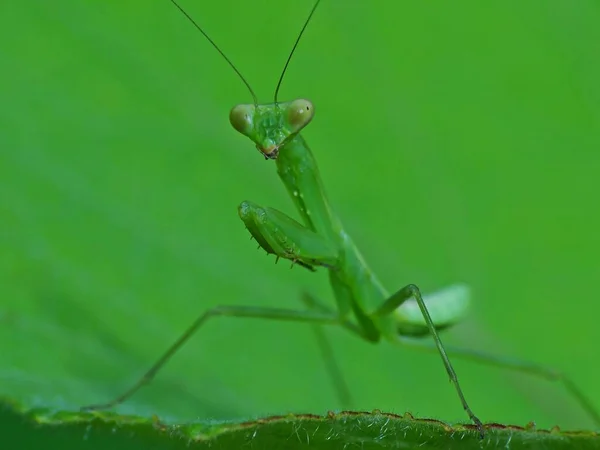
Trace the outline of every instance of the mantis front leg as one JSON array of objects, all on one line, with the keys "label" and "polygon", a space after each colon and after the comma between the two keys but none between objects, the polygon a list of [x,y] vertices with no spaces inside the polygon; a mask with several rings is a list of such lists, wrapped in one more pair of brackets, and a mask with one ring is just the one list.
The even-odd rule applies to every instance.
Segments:
[{"label": "mantis front leg", "polygon": [[284,258],[308,268],[315,266],[323,266],[334,269],[338,263],[338,248],[326,239],[285,214],[273,208],[259,206],[248,201],[243,201],[238,208],[239,215],[252,236],[267,253],[274,254],[279,258]]}]

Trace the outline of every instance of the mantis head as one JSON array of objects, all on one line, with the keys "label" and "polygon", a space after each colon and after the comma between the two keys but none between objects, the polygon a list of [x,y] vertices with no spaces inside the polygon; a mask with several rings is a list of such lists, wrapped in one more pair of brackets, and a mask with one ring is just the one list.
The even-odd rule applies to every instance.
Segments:
[{"label": "mantis head", "polygon": [[207,40],[229,65],[245,85],[254,100],[253,104],[243,104],[235,106],[230,113],[230,122],[237,131],[251,139],[266,159],[276,159],[281,148],[312,120],[314,109],[312,103],[305,99],[298,99],[283,103],[278,102],[278,94],[288,66],[304,32],[309,22],[321,0],[316,0],[294,44],[279,78],[274,95],[274,103],[260,105],[256,95],[248,82],[233,63],[208,35],[177,2],[177,0],[170,0],[176,7]]},{"label": "mantis head", "polygon": [[251,139],[266,159],[276,159],[280,150],[289,140],[303,129],[312,119],[314,115],[314,108],[312,103],[305,99],[297,99],[289,102],[269,104],[265,105],[243,104],[235,106],[230,113],[230,122],[237,131]]}]

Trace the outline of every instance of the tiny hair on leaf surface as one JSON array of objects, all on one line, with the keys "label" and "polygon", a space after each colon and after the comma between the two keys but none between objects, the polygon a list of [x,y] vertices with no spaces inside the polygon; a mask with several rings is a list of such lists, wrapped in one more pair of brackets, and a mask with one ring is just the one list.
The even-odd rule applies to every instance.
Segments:
[{"label": "tiny hair on leaf surface", "polygon": [[397,448],[448,449],[549,449],[600,449],[600,436],[597,432],[550,430],[536,429],[533,424],[524,427],[512,425],[485,424],[485,437],[481,440],[475,425],[451,425],[437,420],[416,418],[408,413],[403,415],[389,414],[378,411],[369,412],[347,411],[322,415],[308,414],[294,414],[266,417],[254,420],[218,422],[210,421],[183,424],[163,423],[158,416],[148,418],[120,415],[110,412],[54,412],[43,409],[23,410],[7,400],[0,403],[0,429],[4,430],[3,441],[13,443],[12,448],[41,448],[134,450],[146,448],[163,449],[237,449],[249,447],[255,449],[303,449],[308,447],[318,449],[360,448],[365,449]]}]

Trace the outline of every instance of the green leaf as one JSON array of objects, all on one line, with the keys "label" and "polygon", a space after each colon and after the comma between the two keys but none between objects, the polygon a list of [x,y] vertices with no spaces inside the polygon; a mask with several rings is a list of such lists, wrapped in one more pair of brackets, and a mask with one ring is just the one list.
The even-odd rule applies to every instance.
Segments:
[{"label": "green leaf", "polygon": [[[19,414],[41,407],[67,416],[83,405],[109,400],[132,384],[201,312],[222,303],[297,308],[303,289],[334,306],[326,274],[288,268],[256,251],[235,210],[245,198],[293,215],[294,211],[273,167],[228,122],[229,109],[250,96],[228,65],[166,0],[121,2],[56,0],[36,2],[0,1],[0,347],[0,394],[19,403]],[[566,371],[597,407],[600,403],[599,371],[589,359],[598,352],[600,305],[597,296],[600,214],[596,199],[600,186],[600,82],[600,11],[593,2],[554,0],[483,2],[356,2],[324,0],[307,30],[285,78],[280,98],[308,97],[315,103],[316,117],[304,133],[318,161],[330,201],[368,261],[390,292],[412,281],[428,291],[462,280],[473,286],[473,311],[467,320],[442,335],[445,343],[531,360]],[[147,418],[155,414],[168,423],[227,421],[292,412],[323,412],[340,407],[309,328],[303,325],[222,319],[206,326],[161,372],[151,384],[115,410],[120,414]],[[358,410],[410,411],[454,423],[466,419],[437,355],[424,355],[386,345],[373,346],[336,329],[326,330]],[[252,83],[261,100],[270,101],[274,85],[311,2],[181,1]],[[557,385],[457,360],[453,362],[472,410],[485,422],[535,423],[544,428],[587,429],[594,423]],[[15,440],[33,439],[39,448],[54,431],[83,444],[87,422],[42,426],[4,409],[3,434]],[[141,419],[144,432],[164,436]]]},{"label": "green leaf", "polygon": [[314,414],[278,416],[243,422],[182,424],[172,425],[164,424],[156,417],[152,419],[106,413],[53,413],[37,409],[26,413],[27,421],[15,410],[6,405],[0,412],[0,430],[3,429],[3,440],[14,443],[15,448],[108,449],[126,449],[131,450],[148,448],[165,449],[205,448],[216,449],[299,449],[303,448],[326,449],[359,448],[363,449],[404,448],[462,450],[488,448],[535,449],[559,450],[576,448],[580,450],[600,449],[600,434],[591,432],[563,432],[556,428],[551,430],[536,430],[532,424],[526,428],[496,424],[486,425],[483,440],[474,426],[451,425],[435,420],[417,419],[408,414],[401,416],[378,412],[351,412],[331,413],[321,417]]}]

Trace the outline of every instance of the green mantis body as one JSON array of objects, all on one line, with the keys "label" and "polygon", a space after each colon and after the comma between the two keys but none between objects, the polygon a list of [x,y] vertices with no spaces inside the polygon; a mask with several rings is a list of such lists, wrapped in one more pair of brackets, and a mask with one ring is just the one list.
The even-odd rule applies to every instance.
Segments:
[{"label": "green mantis body", "polygon": [[[481,430],[482,424],[467,405],[452,367],[437,333],[435,323],[441,328],[460,319],[468,301],[468,288],[458,285],[446,290],[442,300],[427,307],[417,286],[411,284],[390,296],[367,265],[357,248],[328,203],[313,154],[299,132],[314,116],[314,107],[309,100],[299,99],[287,103],[266,105],[239,105],[232,110],[230,117],[232,125],[255,143],[259,151],[268,159],[275,159],[278,173],[303,220],[305,225],[272,208],[264,208],[247,201],[239,205],[239,213],[246,227],[264,250],[307,267],[322,266],[328,268],[330,281],[337,305],[337,313],[331,318],[369,341],[376,342],[383,338],[397,344],[400,336],[420,336],[431,331],[449,375],[469,416]],[[416,300],[419,313],[412,306]],[[355,322],[347,322],[352,314]]]},{"label": "green mantis body", "polygon": [[[313,324],[339,325],[369,342],[377,342],[383,339],[397,345],[407,345],[438,352],[465,410],[482,436],[484,426],[468,406],[447,353],[438,335],[438,330],[450,326],[462,317],[469,303],[469,289],[466,285],[457,284],[424,298],[416,285],[410,284],[390,295],[370,269],[328,202],[314,156],[300,132],[314,117],[314,107],[310,101],[301,99],[283,103],[277,102],[277,91],[294,50],[320,0],[315,4],[299,36],[286,64],[275,93],[275,103],[259,105],[249,85],[229,60],[207,35],[175,2],[171,0],[202,33],[233,68],[248,87],[254,98],[254,104],[238,105],[231,110],[230,121],[234,128],[252,140],[265,159],[274,160],[279,176],[286,188],[302,220],[303,225],[280,211],[245,201],[238,206],[238,213],[251,235],[266,252],[291,261],[310,270],[320,267],[327,269],[337,308],[335,312],[316,299],[306,296],[304,299],[309,308],[305,310],[259,308],[244,306],[224,306],[213,308],[202,314],[133,387],[109,403],[87,407],[93,409],[112,407],[128,398],[142,386],[150,381],[171,356],[210,318],[220,316],[256,318],[306,322]],[[452,349],[454,355],[561,381],[600,427],[600,416],[588,400],[563,374],[526,362],[504,359],[462,349]],[[433,343],[415,339],[428,334],[433,337]]]},{"label": "green mantis body", "polygon": [[[298,262],[307,267],[324,266],[329,272],[329,277],[337,305],[339,318],[346,320],[352,313],[358,323],[361,336],[370,341],[376,342],[382,338],[395,342],[400,336],[419,336],[428,333],[428,320],[410,299],[417,295],[418,289],[413,285],[407,286],[401,294],[391,297],[368,266],[357,248],[328,203],[313,154],[299,132],[298,125],[289,123],[286,116],[299,116],[298,111],[306,111],[300,122],[304,127],[312,118],[314,107],[308,100],[301,99],[286,103],[267,105],[240,105],[232,111],[232,123],[244,134],[250,137],[265,156],[270,159],[275,159],[278,173],[303,220],[304,226],[281,212],[271,208],[264,208],[247,201],[239,205],[239,213],[247,228],[263,249],[279,257]],[[469,295],[468,288],[463,285],[456,285],[444,291],[442,301],[428,304],[427,309],[439,329],[460,319],[468,303]],[[274,151],[271,137],[262,138],[270,133],[288,137],[276,142]],[[246,116],[248,128],[238,127],[237,115]],[[272,122],[279,123],[278,128],[272,128]],[[267,134],[263,128],[270,128]]]}]

